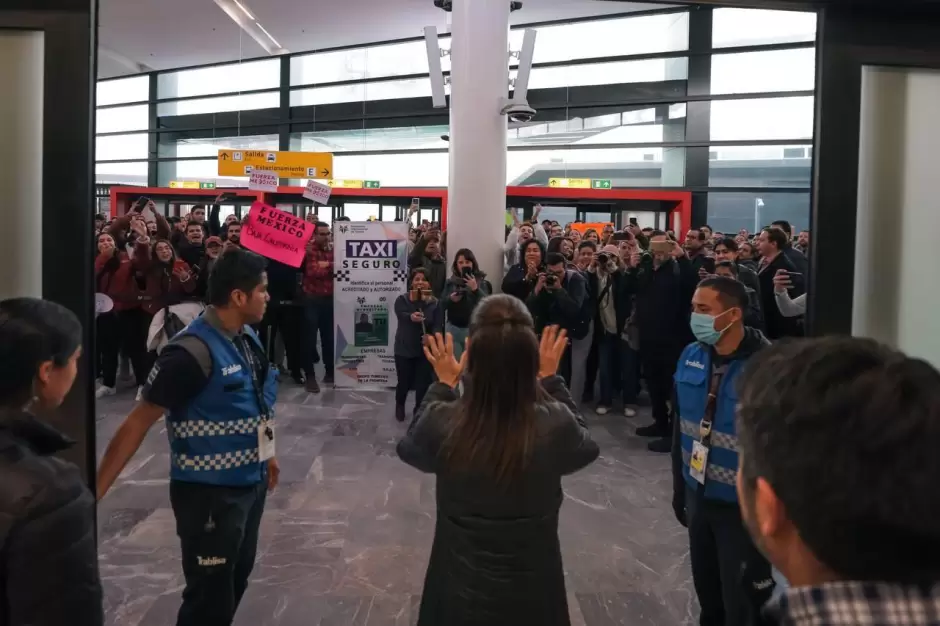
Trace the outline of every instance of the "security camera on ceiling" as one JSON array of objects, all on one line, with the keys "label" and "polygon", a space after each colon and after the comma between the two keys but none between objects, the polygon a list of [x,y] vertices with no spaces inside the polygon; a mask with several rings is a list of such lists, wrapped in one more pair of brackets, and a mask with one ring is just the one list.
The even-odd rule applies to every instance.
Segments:
[{"label": "security camera on ceiling", "polygon": [[513,96],[504,100],[502,104],[501,114],[506,115],[511,123],[528,123],[538,112],[527,102],[527,93],[535,46],[537,31],[530,29],[525,29],[522,49],[519,53],[519,63],[517,76],[514,82]]},{"label": "security camera on ceiling", "polygon": [[[447,12],[451,12],[453,8],[453,0],[434,0],[434,6]],[[509,3],[511,12],[517,11],[523,9],[523,3],[520,1],[511,1]]]}]

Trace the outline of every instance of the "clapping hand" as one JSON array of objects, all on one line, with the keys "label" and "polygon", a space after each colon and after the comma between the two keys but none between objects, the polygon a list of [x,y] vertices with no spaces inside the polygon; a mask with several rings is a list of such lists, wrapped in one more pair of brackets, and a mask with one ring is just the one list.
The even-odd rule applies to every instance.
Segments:
[{"label": "clapping hand", "polygon": [[[435,372],[440,382],[455,388],[459,382],[460,376],[466,364],[469,350],[465,349],[459,363],[454,356],[454,342],[452,334],[447,333],[446,341],[440,332],[433,335],[426,335],[424,353]],[[466,346],[469,347],[469,339]]]},{"label": "clapping hand", "polygon": [[542,334],[539,353],[540,359],[538,378],[542,379],[556,375],[561,360],[567,345],[567,334],[566,330],[562,329],[557,325],[552,325],[545,328]]}]

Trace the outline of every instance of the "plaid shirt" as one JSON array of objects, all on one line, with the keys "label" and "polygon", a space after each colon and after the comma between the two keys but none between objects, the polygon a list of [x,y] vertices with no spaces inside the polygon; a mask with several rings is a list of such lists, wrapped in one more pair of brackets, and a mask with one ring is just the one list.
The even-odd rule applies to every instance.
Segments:
[{"label": "plaid shirt", "polygon": [[778,598],[770,601],[763,610],[765,623],[786,626],[940,626],[940,582],[928,587],[907,586],[885,583],[837,582],[815,587],[789,588]]},{"label": "plaid shirt", "polygon": [[[333,296],[334,285],[333,281],[334,259],[334,254],[332,249],[325,250],[321,249],[314,244],[304,257],[303,278],[302,284],[304,293],[311,296]],[[328,263],[326,267],[321,267],[320,262]]]}]

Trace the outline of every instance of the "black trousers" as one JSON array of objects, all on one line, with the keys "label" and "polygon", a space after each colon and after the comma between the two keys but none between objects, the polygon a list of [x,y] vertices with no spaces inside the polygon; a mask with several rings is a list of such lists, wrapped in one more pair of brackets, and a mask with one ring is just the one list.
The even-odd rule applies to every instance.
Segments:
[{"label": "black trousers", "polygon": [[687,488],[686,501],[691,563],[694,584],[701,608],[699,626],[745,626],[752,624],[760,609],[771,597],[774,587],[771,566],[755,547],[741,519],[737,504],[706,500],[694,490]]},{"label": "black trousers", "polygon": [[178,613],[177,626],[230,626],[246,589],[256,558],[259,529],[266,498],[266,483],[248,487],[229,487],[170,481],[170,497],[182,550],[182,563],[185,580],[182,605]]},{"label": "black trousers", "polygon": [[413,358],[404,357],[396,355],[395,360],[397,377],[396,396],[396,406],[404,406],[407,398],[408,393],[411,389],[415,389],[415,402],[414,411],[416,412],[421,405],[426,392],[433,381],[433,371],[430,364],[424,356]]},{"label": "black trousers", "polygon": [[98,315],[95,321],[96,329],[95,347],[97,361],[100,365],[100,374],[103,385],[111,388],[115,388],[118,363],[118,359],[121,343],[120,323],[116,312],[109,312]]},{"label": "black trousers", "polygon": [[275,350],[277,335],[281,335],[286,354],[288,368],[292,374],[299,374],[304,368],[304,362],[306,346],[306,338],[304,334],[304,308],[300,305],[270,302],[259,328],[259,333],[269,361],[275,363]]},{"label": "black trousers", "polygon": [[663,429],[663,436],[668,436],[671,432],[668,402],[671,398],[678,359],[682,351],[681,347],[666,345],[641,345],[640,352],[640,358],[652,408],[653,417],[657,425]]},{"label": "black trousers", "polygon": [[317,333],[319,332],[322,350],[322,356],[326,377],[332,377],[334,373],[334,313],[332,296],[307,296],[304,304],[305,320],[305,330],[307,353],[305,365],[307,369],[308,378],[314,375],[313,365],[316,360]]},{"label": "black trousers", "polygon": [[140,386],[144,384],[149,373],[151,362],[147,355],[146,340],[152,316],[140,308],[102,314],[96,320],[97,343],[101,356],[103,385],[114,388],[118,365],[118,355],[122,350],[131,362],[137,385]]}]

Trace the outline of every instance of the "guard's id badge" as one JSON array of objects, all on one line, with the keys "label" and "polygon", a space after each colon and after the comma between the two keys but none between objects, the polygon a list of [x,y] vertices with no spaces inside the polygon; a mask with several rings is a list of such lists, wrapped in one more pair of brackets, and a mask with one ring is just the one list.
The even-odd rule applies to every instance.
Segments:
[{"label": "guard's id badge", "polygon": [[260,424],[258,430],[258,442],[259,460],[263,462],[275,457],[275,442],[274,423],[267,421]]},{"label": "guard's id badge", "polygon": [[705,484],[707,462],[709,449],[700,442],[694,441],[690,462],[690,476],[695,480],[701,484]]}]

